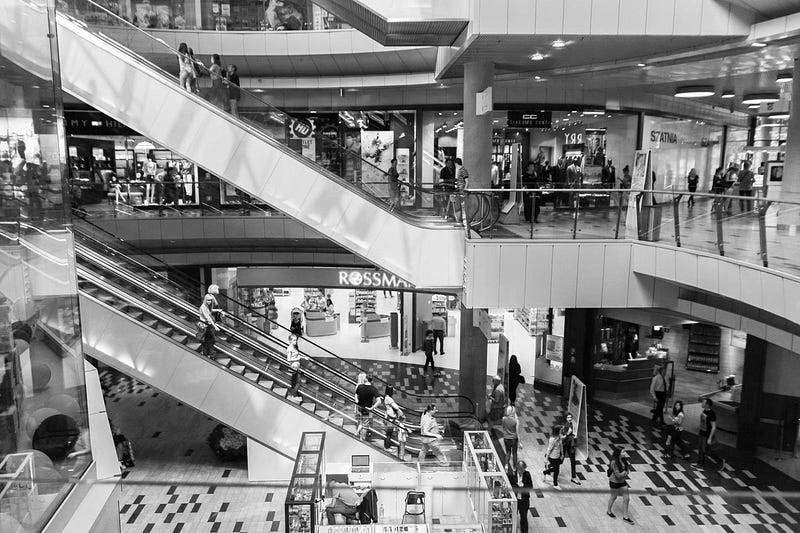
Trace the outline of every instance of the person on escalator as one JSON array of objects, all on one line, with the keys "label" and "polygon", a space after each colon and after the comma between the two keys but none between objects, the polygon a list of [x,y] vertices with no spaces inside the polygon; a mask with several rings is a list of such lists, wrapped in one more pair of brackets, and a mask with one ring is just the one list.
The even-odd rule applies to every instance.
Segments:
[{"label": "person on escalator", "polygon": [[220,329],[214,317],[214,307],[216,300],[212,294],[206,294],[199,310],[200,312],[201,321],[205,323],[206,327],[201,346],[201,354],[205,356],[210,357],[214,355],[214,348],[216,333]]},{"label": "person on escalator", "polygon": [[298,341],[298,337],[293,334],[289,336],[289,343],[287,347],[286,357],[292,371],[291,380],[291,387],[287,394],[287,398],[293,401],[302,400],[302,396],[299,392],[301,373],[301,359],[307,359],[307,357],[300,353],[297,345]]},{"label": "person on escalator", "polygon": [[238,104],[241,98],[240,81],[236,65],[229,65],[227,69],[227,78],[226,82],[228,94],[228,99],[230,107],[230,111],[234,116],[238,117]]},{"label": "person on escalator", "polygon": [[357,415],[358,425],[356,431],[358,438],[364,440],[369,440],[373,416],[373,410],[380,402],[381,396],[378,390],[373,386],[371,377],[361,372],[358,377],[358,384],[355,391],[355,399],[357,403]]},{"label": "person on escalator", "polygon": [[179,83],[181,87],[190,92],[192,92],[192,85],[195,78],[195,69],[191,58],[189,54],[189,49],[186,43],[182,42],[179,46],[178,51],[180,55],[178,56],[179,66]]}]

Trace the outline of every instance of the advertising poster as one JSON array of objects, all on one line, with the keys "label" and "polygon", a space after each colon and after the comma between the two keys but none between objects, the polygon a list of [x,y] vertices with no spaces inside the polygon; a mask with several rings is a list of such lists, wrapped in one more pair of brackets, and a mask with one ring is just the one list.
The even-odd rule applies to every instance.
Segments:
[{"label": "advertising poster", "polygon": [[507,373],[509,357],[509,340],[502,334],[499,336],[498,345],[497,373],[501,378],[501,382],[507,394],[509,389],[508,380],[508,371]]},{"label": "advertising poster", "polygon": [[582,452],[582,458],[588,458],[588,440],[587,411],[585,385],[580,379],[573,375],[571,378],[570,390],[568,404],[568,413],[572,414],[576,430],[576,448],[577,454],[580,458]]},{"label": "advertising poster", "polygon": [[369,164],[362,165],[362,182],[372,194],[380,198],[388,198],[388,190],[386,173],[391,165],[391,161],[394,157],[394,131],[373,131],[361,130],[361,158]]},{"label": "advertising poster", "polygon": [[650,150],[639,151],[637,150],[634,155],[634,160],[631,185],[630,188],[636,191],[643,191],[645,187],[650,156]]},{"label": "advertising poster", "polygon": [[552,361],[563,362],[563,344],[564,340],[562,336],[556,335],[547,335],[546,340],[545,354],[546,358]]},{"label": "advertising poster", "polygon": [[302,139],[302,155],[312,160],[315,160],[316,148],[316,139],[312,137],[306,139]]},{"label": "advertising poster", "polygon": [[586,148],[586,165],[592,165],[601,167],[605,165],[606,143],[606,129],[587,129],[584,136]]},{"label": "advertising poster", "polygon": [[[410,175],[410,149],[406,148],[397,148],[395,157],[398,159],[397,168],[399,175],[399,180],[402,182],[413,182]],[[401,187],[401,198],[404,200],[413,198],[414,194],[414,190],[407,187]]]}]

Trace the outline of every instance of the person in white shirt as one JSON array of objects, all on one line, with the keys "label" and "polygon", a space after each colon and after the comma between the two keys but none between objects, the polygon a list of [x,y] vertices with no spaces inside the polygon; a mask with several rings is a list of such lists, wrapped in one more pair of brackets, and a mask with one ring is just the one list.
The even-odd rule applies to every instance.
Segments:
[{"label": "person in white shirt", "polygon": [[653,411],[652,422],[664,425],[663,413],[667,397],[667,383],[664,375],[665,373],[665,368],[661,366],[656,367],[656,372],[651,381],[650,390],[651,397],[656,403],[655,407]]},{"label": "person in white shirt", "polygon": [[439,447],[439,443],[442,439],[441,428],[435,418],[436,408],[433,404],[427,406],[420,420],[420,429],[422,444],[418,458],[418,462],[424,462],[428,452],[431,451],[437,458],[438,462],[442,465],[447,465],[448,461],[444,454]]},{"label": "person in white shirt", "polygon": [[307,357],[300,353],[298,347],[298,338],[295,334],[290,335],[286,353],[287,361],[289,364],[292,371],[291,380],[291,387],[287,394],[287,398],[294,400],[301,400],[302,398],[299,391],[301,372],[301,359],[307,359]]}]

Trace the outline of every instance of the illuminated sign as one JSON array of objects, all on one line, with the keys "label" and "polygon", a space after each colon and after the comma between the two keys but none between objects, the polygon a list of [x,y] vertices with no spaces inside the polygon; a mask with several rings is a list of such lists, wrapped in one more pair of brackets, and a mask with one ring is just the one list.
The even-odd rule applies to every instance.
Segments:
[{"label": "illuminated sign", "polygon": [[361,268],[299,267],[243,267],[237,269],[237,282],[240,287],[310,287],[380,289],[395,290],[412,289],[413,285],[395,275],[382,270]]},{"label": "illuminated sign", "polygon": [[552,112],[548,111],[538,111],[534,112],[530,111],[509,111],[507,115],[507,127],[512,128],[550,128],[552,125]]},{"label": "illuminated sign", "polygon": [[394,275],[379,271],[368,272],[353,270],[355,271],[338,271],[338,278],[339,285],[345,286],[366,287],[410,288],[410,284]]}]

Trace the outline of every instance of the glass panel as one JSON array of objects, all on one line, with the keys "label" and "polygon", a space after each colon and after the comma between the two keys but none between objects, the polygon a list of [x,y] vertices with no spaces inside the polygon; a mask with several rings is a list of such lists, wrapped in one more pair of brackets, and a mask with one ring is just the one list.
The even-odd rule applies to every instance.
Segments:
[{"label": "glass panel", "polygon": [[324,434],[318,434],[308,433],[304,435],[303,440],[301,446],[301,450],[306,451],[318,451],[321,447],[324,436]]},{"label": "glass panel", "polygon": [[54,42],[46,37],[55,32],[52,2],[0,2],[0,31],[19,40],[19,48],[0,47],[0,473],[14,480],[0,487],[0,514],[21,524],[27,530],[40,530],[78,478],[92,461],[89,435],[73,243],[68,227],[70,222],[67,183],[62,171],[65,167],[60,83],[56,76],[58,60]]},{"label": "glass panel", "polygon": [[289,499],[296,502],[305,502],[312,501],[315,482],[315,477],[296,477],[290,490],[290,495]]},{"label": "glass panel", "polygon": [[304,453],[299,455],[296,470],[296,474],[313,474],[315,473],[319,463],[319,455],[315,453]]}]

